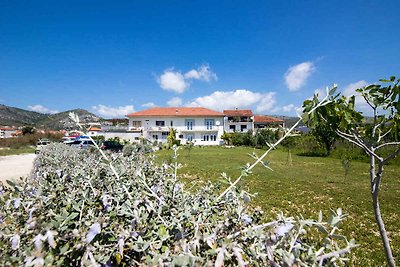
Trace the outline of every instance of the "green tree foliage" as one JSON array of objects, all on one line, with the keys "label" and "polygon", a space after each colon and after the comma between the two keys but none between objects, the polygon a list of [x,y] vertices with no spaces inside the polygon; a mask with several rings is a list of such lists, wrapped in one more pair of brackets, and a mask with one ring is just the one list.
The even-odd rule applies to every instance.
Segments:
[{"label": "green tree foliage", "polygon": [[231,134],[224,131],[225,132],[221,135],[221,139],[224,140],[225,144],[227,145],[231,145],[232,141],[232,136]]},{"label": "green tree foliage", "polygon": [[273,131],[269,129],[264,129],[257,131],[257,132],[255,136],[255,143],[257,147],[261,148],[267,145],[267,143],[270,144],[274,143],[277,139],[276,131]]},{"label": "green tree foliage", "polygon": [[[397,141],[400,128],[400,99],[399,101],[400,89],[399,85],[400,80],[393,76],[390,79],[380,80],[382,84],[372,84],[356,90],[361,95],[371,109],[373,115],[371,120],[365,121],[363,114],[355,109],[355,97],[351,96],[348,100],[346,97],[335,94],[336,86],[329,90],[327,99],[320,101],[317,96],[310,100],[306,100],[303,105],[305,113],[304,120],[313,127],[317,127],[321,123],[336,127],[335,132],[337,135],[361,148],[368,156],[370,160],[370,180],[374,214],[376,219],[381,237],[387,260],[389,266],[395,266],[395,262],[393,257],[387,232],[381,214],[379,204],[379,192],[381,188],[381,183],[385,165],[396,157],[400,152],[400,142]],[[392,149],[389,155],[382,153],[382,150],[390,146]],[[307,112],[312,110],[318,106],[312,113]],[[388,138],[392,136],[393,139]]]},{"label": "green tree foliage", "polygon": [[170,128],[169,135],[168,134],[167,139],[169,146],[170,147],[172,147],[175,143],[176,145],[176,129]]},{"label": "green tree foliage", "polygon": [[33,126],[24,126],[21,131],[22,131],[22,134],[25,135],[29,134],[33,134],[37,131],[36,130]]}]

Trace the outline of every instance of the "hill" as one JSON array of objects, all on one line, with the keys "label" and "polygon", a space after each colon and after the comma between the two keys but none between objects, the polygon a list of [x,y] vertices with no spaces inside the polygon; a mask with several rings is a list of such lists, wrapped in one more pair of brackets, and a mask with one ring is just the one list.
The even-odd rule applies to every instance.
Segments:
[{"label": "hill", "polygon": [[73,109],[75,110],[70,110],[54,114],[48,115],[36,122],[36,127],[39,128],[59,130],[60,129],[72,129],[76,128],[73,122],[70,120],[69,115],[70,112],[74,112],[79,116],[80,120],[83,124],[93,122],[98,122],[103,119],[88,111],[83,109]]},{"label": "hill", "polygon": [[3,105],[0,105],[0,125],[16,126],[31,125],[35,125],[36,122],[42,119],[47,116],[47,115],[32,111],[30,111],[14,107],[7,106]]},{"label": "hill", "polygon": [[67,129],[71,129],[76,128],[73,124],[69,118],[69,112],[73,112],[79,115],[81,123],[98,122],[104,119],[83,109],[78,109],[70,110],[54,114],[44,114],[36,112],[8,106],[0,105],[0,125],[9,126],[21,126],[30,125],[40,129],[49,129],[54,130]]}]

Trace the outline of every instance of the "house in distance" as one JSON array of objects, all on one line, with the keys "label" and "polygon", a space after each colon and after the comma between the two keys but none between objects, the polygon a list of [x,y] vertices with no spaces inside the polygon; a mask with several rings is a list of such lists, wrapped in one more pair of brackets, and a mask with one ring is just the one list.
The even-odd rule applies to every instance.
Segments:
[{"label": "house in distance", "polygon": [[223,113],[202,107],[156,107],[132,113],[127,115],[129,120],[128,131],[131,139],[137,142],[142,138],[146,139],[150,141],[167,142],[167,138],[171,129],[176,130],[176,138],[183,144],[188,142],[192,142],[196,145],[218,145],[222,143],[221,136],[224,132],[232,133],[233,132],[246,132],[251,131],[255,134],[257,130],[268,128],[276,128],[277,126],[284,127],[284,121],[264,115],[254,115],[252,111],[248,109],[223,110]]},{"label": "house in distance", "polygon": [[197,145],[218,145],[221,141],[220,137],[223,133],[224,129],[223,122],[225,114],[202,107],[157,107],[128,114],[129,122],[128,130],[134,134],[137,141],[141,137],[151,141],[167,142],[167,138],[171,128],[176,129],[176,138],[180,140],[183,144],[190,141]]}]

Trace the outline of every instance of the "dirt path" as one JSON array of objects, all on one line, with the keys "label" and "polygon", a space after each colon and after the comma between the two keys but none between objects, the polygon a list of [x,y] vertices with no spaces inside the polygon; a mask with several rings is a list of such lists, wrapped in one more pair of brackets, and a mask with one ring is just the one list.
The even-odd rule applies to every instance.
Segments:
[{"label": "dirt path", "polygon": [[35,154],[21,154],[23,155],[0,156],[0,181],[4,181],[8,179],[16,179],[25,176],[29,175],[33,164],[33,162],[36,156]]}]

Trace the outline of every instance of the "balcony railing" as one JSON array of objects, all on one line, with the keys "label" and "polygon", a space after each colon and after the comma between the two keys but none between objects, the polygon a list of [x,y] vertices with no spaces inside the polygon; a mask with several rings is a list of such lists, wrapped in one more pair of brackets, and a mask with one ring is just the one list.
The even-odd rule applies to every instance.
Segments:
[{"label": "balcony railing", "polygon": [[190,127],[186,126],[182,127],[177,127],[178,130],[182,132],[186,132],[203,131],[218,131],[218,127],[216,126],[208,126],[202,125],[204,126],[192,126]]}]

